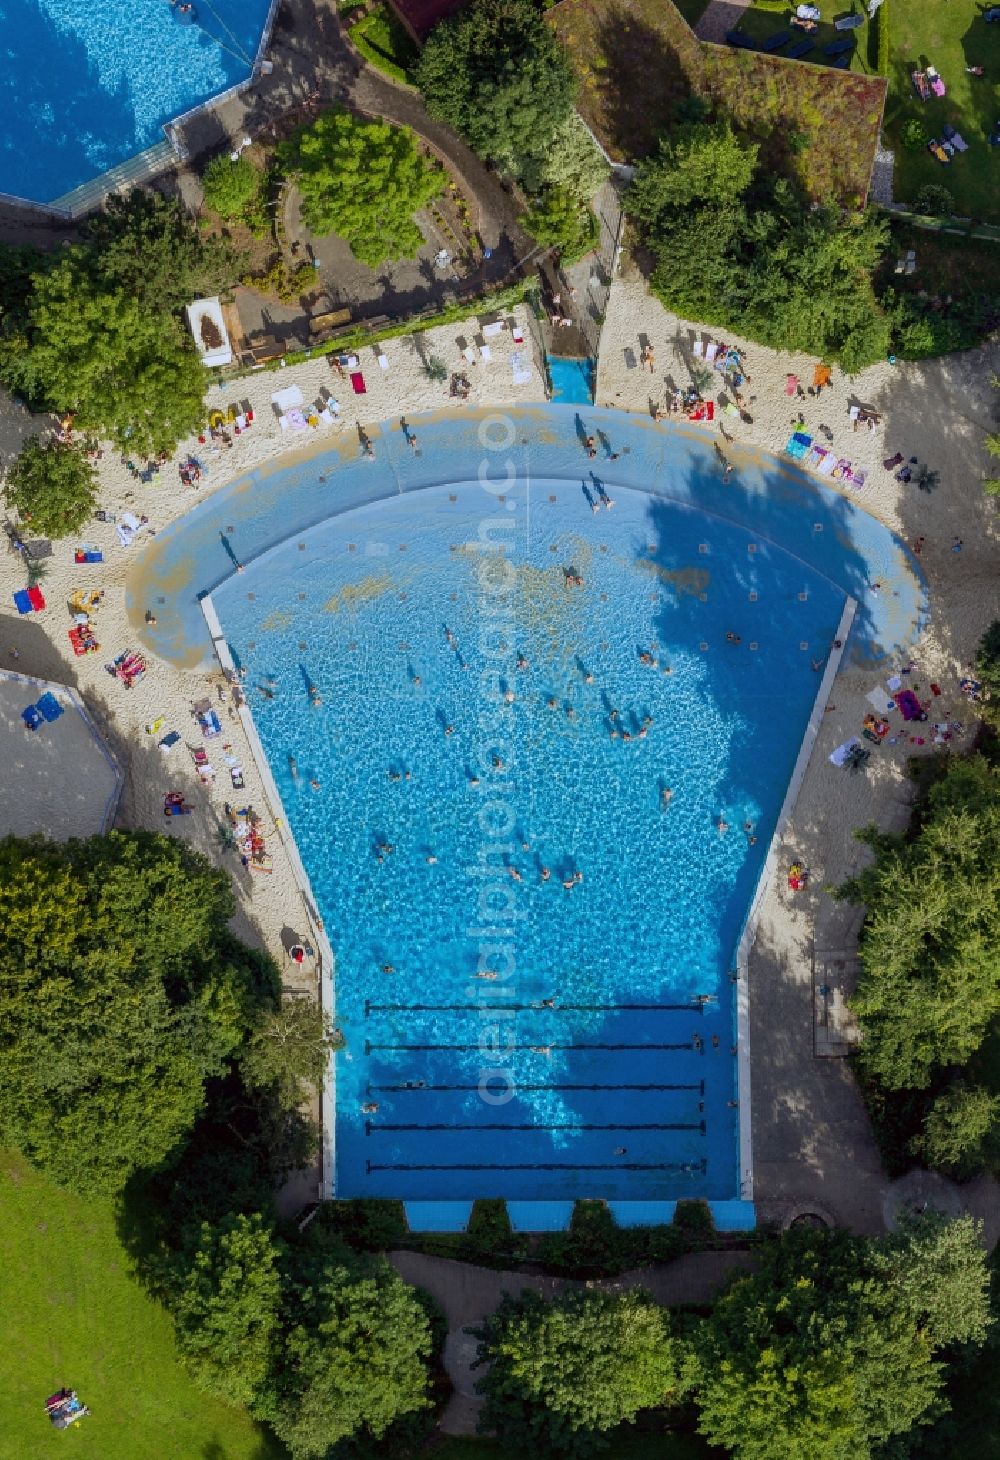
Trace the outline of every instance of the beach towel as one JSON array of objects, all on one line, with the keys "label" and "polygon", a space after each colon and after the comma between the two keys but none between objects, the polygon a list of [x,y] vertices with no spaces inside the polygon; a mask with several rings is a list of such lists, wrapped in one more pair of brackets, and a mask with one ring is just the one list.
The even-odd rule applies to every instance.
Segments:
[{"label": "beach towel", "polygon": [[806,465],[812,468],[817,468],[828,454],[827,449],[817,443],[813,445],[808,455]]},{"label": "beach towel", "polygon": [[799,384],[797,375],[789,374],[786,377],[785,394],[790,397],[794,396]]},{"label": "beach towel", "polygon": [[700,337],[695,339],[692,347],[694,356],[697,358],[704,358],[704,343]]},{"label": "beach towel", "polygon": [[834,469],[836,463],[832,453],[826,452],[821,460],[818,464],[816,469],[819,474],[826,475],[831,475]]},{"label": "beach towel", "polygon": [[485,363],[490,363],[492,359],[492,354],[491,349],[488,345],[484,345],[480,346],[480,352],[482,359]]},{"label": "beach towel", "polygon": [[230,770],[232,785],[234,789],[243,789],[245,784],[242,766],[234,766]]},{"label": "beach towel", "polygon": [[27,589],[16,591],[13,595],[13,601],[17,610],[20,615],[26,615],[32,612],[32,605],[29,594]]},{"label": "beach towel", "polygon": [[839,480],[844,479],[850,480],[852,471],[852,463],[847,459],[841,458],[836,463],[833,469],[833,474],[834,478]]},{"label": "beach towel", "polygon": [[719,351],[719,343],[712,342],[707,345],[705,352],[705,357],[706,363],[714,363]]},{"label": "beach towel", "polygon": [[512,370],[513,382],[517,384],[528,384],[532,378],[532,370],[530,364],[526,363],[522,353],[516,351],[511,354],[510,361]]},{"label": "beach towel", "polygon": [[130,512],[123,512],[121,516],[121,522],[130,530],[134,533],[139,531],[141,524],[140,519]]},{"label": "beach towel", "polygon": [[491,338],[500,334],[503,330],[503,323],[499,321],[486,324],[482,328],[482,333],[485,338]]},{"label": "beach towel", "polygon": [[625,366],[628,371],[637,368],[637,361],[634,350],[630,347],[625,347],[623,353]]},{"label": "beach towel", "polygon": [[795,460],[802,460],[805,456],[812,444],[812,437],[797,431],[791,435],[786,445],[786,452]]},{"label": "beach towel", "polygon": [[867,474],[864,470],[858,469],[854,469],[851,474],[850,479],[851,485],[860,488],[866,485],[867,478]]},{"label": "beach towel", "polygon": [[859,737],[854,737],[838,747],[828,757],[831,763],[840,768],[845,766],[852,752],[861,745]]},{"label": "beach towel", "polygon": [[382,370],[387,372],[389,369],[389,362],[388,358],[384,353],[380,353],[377,358],[379,366]]},{"label": "beach towel", "polygon": [[272,394],[271,399],[279,414],[283,414],[293,407],[302,405],[304,397],[301,390],[298,386],[294,385]]},{"label": "beach towel", "polygon": [[465,359],[470,365],[474,365],[476,362],[476,357],[474,349],[471,346],[467,346],[462,350],[462,354]]},{"label": "beach towel", "polygon": [[903,462],[903,458],[902,454],[897,452],[896,454],[889,458],[884,459],[883,466],[885,470],[891,470]]},{"label": "beach towel", "polygon": [[297,431],[308,429],[308,422],[303,411],[297,407],[293,407],[279,418],[279,425],[282,431],[292,430]]},{"label": "beach towel", "polygon": [[159,747],[162,752],[168,753],[180,742],[181,738],[180,734],[175,731],[171,731],[159,741]]},{"label": "beach towel", "polygon": [[77,549],[74,554],[74,563],[81,564],[99,563],[103,562],[103,552],[91,549]]},{"label": "beach towel", "polygon": [[21,717],[25,724],[28,730],[35,731],[43,721],[43,717],[35,705],[31,705],[21,712]]},{"label": "beach towel", "polygon": [[915,693],[911,690],[902,690],[893,697],[905,721],[912,721],[927,718]]},{"label": "beach towel", "polygon": [[214,709],[208,711],[205,715],[201,716],[199,721],[202,729],[203,737],[208,738],[213,738],[219,735],[222,727],[217,714]]},{"label": "beach towel", "polygon": [[61,717],[64,712],[64,708],[59,702],[51,691],[47,691],[37,702],[37,708],[43,715],[46,721],[50,723]]},{"label": "beach towel", "polygon": [[360,371],[353,371],[350,376],[352,387],[355,394],[362,395],[366,394],[366,386],[363,375]]},{"label": "beach towel", "polygon": [[522,344],[524,341],[523,331],[520,326],[515,325],[512,330],[512,339],[515,344]]},{"label": "beach towel", "polygon": [[43,610],[46,606],[46,602],[40,588],[36,585],[31,587],[27,591],[29,600],[33,609],[37,611]]},{"label": "beach towel", "polygon": [[820,389],[831,384],[832,370],[828,365],[823,364],[819,364],[814,368],[813,379],[813,388]]},{"label": "beach towel", "polygon": [[122,546],[126,548],[131,545],[135,537],[135,531],[122,523],[116,525],[116,532]]},{"label": "beach towel", "polygon": [[866,698],[877,714],[882,715],[889,714],[894,708],[894,702],[890,694],[880,687],[876,687],[866,694]]}]

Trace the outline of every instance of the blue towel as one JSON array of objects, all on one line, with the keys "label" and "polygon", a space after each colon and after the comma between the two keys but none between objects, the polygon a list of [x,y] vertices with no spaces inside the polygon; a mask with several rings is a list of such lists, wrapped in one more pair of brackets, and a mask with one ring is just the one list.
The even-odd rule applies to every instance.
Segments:
[{"label": "blue towel", "polygon": [[64,712],[64,708],[50,690],[42,696],[37,703],[37,708],[48,722],[52,722],[58,719]]},{"label": "blue towel", "polygon": [[104,561],[103,552],[99,551],[84,552],[83,559],[85,563],[99,563]]},{"label": "blue towel", "polygon": [[795,460],[803,459],[812,444],[812,438],[801,432],[794,432],[785,447],[787,453]]},{"label": "blue towel", "polygon": [[28,729],[34,731],[43,722],[43,718],[36,705],[31,705],[21,712],[21,717]]},{"label": "blue towel", "polygon": [[17,610],[20,615],[25,615],[32,612],[32,608],[27,589],[16,591],[13,595],[13,601]]}]

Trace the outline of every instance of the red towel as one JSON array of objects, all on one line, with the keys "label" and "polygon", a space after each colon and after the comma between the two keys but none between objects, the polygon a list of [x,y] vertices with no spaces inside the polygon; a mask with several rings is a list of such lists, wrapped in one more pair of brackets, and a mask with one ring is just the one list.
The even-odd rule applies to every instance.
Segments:
[{"label": "red towel", "polygon": [[360,371],[352,372],[350,377],[353,389],[356,394],[362,395],[366,393],[366,387],[363,375]]},{"label": "red towel", "polygon": [[29,600],[33,609],[37,611],[46,608],[46,602],[40,589],[37,585],[30,587],[27,591]]}]

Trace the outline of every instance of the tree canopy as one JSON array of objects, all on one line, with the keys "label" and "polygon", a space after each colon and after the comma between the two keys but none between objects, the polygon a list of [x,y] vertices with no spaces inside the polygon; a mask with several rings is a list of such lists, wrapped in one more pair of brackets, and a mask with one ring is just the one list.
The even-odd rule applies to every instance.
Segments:
[{"label": "tree canopy", "polygon": [[227,244],[200,236],[177,202],[154,193],[138,191],[108,200],[104,209],[81,224],[81,243],[39,260],[26,279],[27,256],[12,260],[8,306],[0,321],[0,379],[38,411],[74,412],[79,430],[112,440],[124,452],[149,455],[172,448],[203,422],[205,373],[181,317],[181,307],[200,294],[213,294],[238,274],[238,258]]},{"label": "tree canopy", "polygon": [[695,1330],[689,1372],[699,1413],[699,1430],[714,1444],[726,1447],[737,1460],[865,1460],[885,1443],[939,1411],[940,1368],[928,1336],[919,1329],[906,1303],[895,1298],[891,1288],[866,1272],[863,1244],[841,1233],[792,1232],[763,1251],[758,1272],[737,1278]]},{"label": "tree canopy", "polygon": [[678,1391],[678,1348],[671,1336],[669,1314],[642,1292],[635,1290],[625,1293],[573,1292],[550,1303],[531,1291],[513,1299],[509,1294],[479,1332],[479,1362],[492,1366],[477,1387],[487,1396],[481,1423],[488,1429],[496,1429],[507,1443],[531,1453],[584,1456],[598,1449],[602,1435],[646,1409],[672,1402]]},{"label": "tree canopy", "polygon": [[4,494],[7,501],[33,530],[45,536],[59,538],[76,532],[90,518],[96,502],[96,476],[83,450],[68,443],[52,440],[44,444],[37,438],[32,438],[25,445],[7,473],[4,483]]},{"label": "tree canopy", "polygon": [[982,1225],[966,1214],[951,1220],[939,1212],[930,1210],[901,1219],[896,1233],[870,1246],[869,1263],[937,1350],[954,1344],[983,1344],[990,1324],[990,1283],[982,1237]]},{"label": "tree canopy", "polygon": [[378,1440],[400,1417],[429,1408],[427,1361],[431,1352],[430,1326],[425,1310],[416,1295],[381,1258],[360,1269],[333,1262],[307,1286],[297,1287],[293,1297],[292,1319],[280,1351],[272,1424],[296,1460],[322,1460],[338,1441],[362,1432]]},{"label": "tree canopy", "polygon": [[387,259],[415,256],[424,242],[413,215],[442,191],[446,180],[439,165],[422,153],[411,130],[381,122],[366,121],[339,109],[322,114],[315,122],[299,129],[278,151],[283,167],[295,180],[301,194],[303,215],[310,228],[317,234],[334,232],[344,238],[357,258],[373,268]]},{"label": "tree canopy", "polygon": [[566,189],[556,187],[545,190],[524,216],[523,223],[526,230],[541,244],[559,251],[562,263],[568,265],[576,262],[597,245],[599,233],[597,219],[587,206]]},{"label": "tree canopy", "polygon": [[885,355],[892,327],[876,301],[871,277],[889,238],[889,224],[876,213],[843,214],[833,208],[812,206],[784,179],[761,175],[757,165],[757,147],[740,139],[727,124],[687,123],[662,142],[656,155],[640,166],[626,202],[656,260],[651,286],[666,306],[680,315],[736,331],[773,348],[800,350],[838,360],[849,374]]},{"label": "tree canopy", "polygon": [[0,948],[0,1139],[14,1145],[57,1180],[95,1191],[118,1192],[136,1170],[155,1168],[185,1138],[202,1106],[206,1079],[221,1072],[273,990],[265,983],[260,960],[234,940],[226,927],[234,905],[228,877],[180,842],[149,834],[114,834],[62,845],[8,838],[0,843],[0,916],[5,932]]},{"label": "tree canopy", "polygon": [[244,1079],[251,1088],[266,1088],[274,1084],[287,1093],[292,1103],[302,1096],[302,1086],[316,1088],[322,1084],[332,1053],[342,1045],[340,1033],[332,1029],[321,1007],[310,998],[284,998],[278,1010],[269,1011],[249,1036],[239,1059]]},{"label": "tree canopy", "polygon": [[544,180],[539,174],[554,138],[570,115],[576,86],[565,54],[535,0],[479,0],[434,28],[413,73],[431,115],[445,121],[461,134],[480,157],[493,162],[514,177],[525,178],[533,188]]},{"label": "tree canopy", "polygon": [[866,904],[866,916],[859,947],[863,970],[852,1004],[865,1033],[857,1056],[866,1072],[887,1090],[926,1088],[939,1067],[965,1063],[981,1044],[987,1028],[1000,1011],[1000,771],[980,755],[952,760],[926,795],[915,832],[908,836],[887,835],[870,826],[858,835],[874,852],[874,861],[840,889],[840,895]]},{"label": "tree canopy", "polygon": [[181,1284],[172,1301],[178,1347],[201,1388],[231,1402],[253,1407],[266,1386],[279,1342],[281,1283],[279,1264],[281,1250],[259,1215],[227,1215],[219,1225],[202,1224],[195,1251],[183,1260]]}]

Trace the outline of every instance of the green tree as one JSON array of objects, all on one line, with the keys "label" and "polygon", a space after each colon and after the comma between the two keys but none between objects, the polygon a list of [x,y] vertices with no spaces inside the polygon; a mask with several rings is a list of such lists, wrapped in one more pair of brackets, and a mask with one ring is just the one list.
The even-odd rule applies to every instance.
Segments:
[{"label": "green tree", "polygon": [[644,1293],[635,1289],[626,1293],[572,1292],[550,1303],[530,1291],[515,1299],[508,1295],[475,1336],[479,1339],[478,1363],[491,1366],[477,1387],[487,1398],[481,1421],[486,1429],[497,1431],[503,1443],[530,1453],[586,1456],[602,1446],[604,1434],[646,1409],[672,1402],[678,1391],[678,1343],[671,1337],[669,1314]]},{"label": "green tree", "polygon": [[172,1303],[178,1347],[201,1388],[226,1400],[252,1408],[266,1386],[278,1344],[281,1297],[279,1262],[282,1250],[259,1215],[228,1215],[218,1226],[202,1225],[194,1251],[177,1260],[178,1284]]},{"label": "green tree", "polygon": [[280,150],[281,162],[300,190],[303,216],[315,234],[334,232],[344,238],[360,261],[374,268],[387,259],[415,256],[424,242],[413,215],[443,190],[445,179],[440,167],[420,152],[413,131],[380,122],[365,121],[337,109],[323,114],[312,124],[299,129]]},{"label": "green tree", "polygon": [[627,199],[628,213],[647,226],[655,226],[667,213],[694,203],[726,204],[746,193],[755,175],[759,148],[756,144],[744,144],[736,136],[728,123],[685,125],[660,141],[657,153],[639,166]]},{"label": "green tree", "polygon": [[981,1085],[963,1080],[958,1080],[934,1100],[925,1118],[922,1132],[914,1139],[913,1148],[931,1167],[958,1179],[966,1179],[976,1174],[994,1159],[1000,1139],[1000,1097]]},{"label": "green tree", "polygon": [[37,839],[0,841],[0,1044],[0,1136],[60,1182],[93,1191],[118,1192],[136,1171],[154,1168],[183,1141],[203,1105],[205,1080],[222,1072],[273,990],[273,973],[233,939],[227,925],[234,905],[227,876],[180,842],[148,834],[113,834],[58,846]]},{"label": "green tree", "polygon": [[869,1246],[869,1264],[891,1291],[895,1301],[901,1303],[919,1329],[927,1334],[935,1350],[955,1344],[983,1344],[991,1322],[989,1294],[990,1282],[981,1224],[967,1214],[952,1220],[938,1212],[931,1210],[902,1218],[895,1234]]},{"label": "green tree", "polygon": [[90,518],[96,503],[96,479],[94,471],[83,450],[71,444],[52,440],[44,444],[37,438],[32,438],[25,445],[8,471],[4,484],[4,494],[7,501],[34,530],[42,535],[57,538],[73,534]]},{"label": "green tree", "polygon": [[295,1460],[322,1460],[337,1442],[362,1433],[379,1440],[399,1418],[429,1408],[427,1360],[432,1349],[428,1317],[417,1296],[382,1259],[361,1270],[332,1263],[315,1282],[297,1289],[295,1316],[282,1346],[272,1424]]},{"label": "green tree", "polygon": [[48,272],[36,277],[27,335],[0,342],[0,378],[23,392],[35,407],[74,412],[79,430],[110,438],[124,451],[150,454],[172,449],[181,437],[194,431],[203,419],[204,372],[192,342],[174,317],[151,309],[125,287],[112,291],[90,275],[86,252],[70,253]]},{"label": "green tree", "polygon": [[608,177],[610,169],[578,113],[572,110],[555,129],[549,146],[539,163],[536,176],[526,175],[523,180],[528,190],[535,192],[547,187],[559,189],[575,198],[582,204],[589,204]]},{"label": "green tree", "polygon": [[693,1385],[701,1433],[740,1460],[865,1460],[894,1438],[939,1412],[940,1366],[932,1357],[931,1343],[890,1289],[866,1273],[863,1244],[843,1233],[793,1232],[763,1250],[758,1272],[737,1278],[695,1330],[687,1377]]},{"label": "green tree", "polygon": [[537,178],[555,137],[571,113],[575,90],[574,77],[561,46],[534,0],[476,0],[473,5],[435,27],[425,45],[413,75],[431,114],[456,129],[482,158],[495,163],[516,178]]},{"label": "green tree", "polygon": [[227,220],[239,219],[256,200],[263,185],[263,173],[252,160],[241,153],[234,161],[228,154],[218,156],[207,165],[202,176],[202,186],[206,205]]},{"label": "green tree", "polygon": [[863,971],[852,1003],[865,1034],[857,1058],[870,1076],[888,1090],[927,1088],[937,1067],[964,1063],[981,1044],[987,1027],[1000,1010],[1000,771],[978,755],[951,761],[940,779],[928,791],[916,831],[908,837],[883,834],[872,826],[857,834],[874,853],[874,861],[839,890],[841,896],[866,904],[866,916],[859,947]]},{"label": "green tree", "polygon": [[549,187],[533,204],[522,220],[525,228],[541,245],[559,250],[563,264],[569,265],[576,262],[596,247],[599,235],[597,220],[588,206],[563,189]]},{"label": "green tree", "polygon": [[318,1088],[328,1072],[331,1055],[343,1044],[342,1036],[332,1028],[322,1008],[310,998],[290,997],[283,999],[278,1009],[267,1013],[249,1036],[240,1056],[240,1063],[245,1081],[251,1089],[276,1085],[292,1099],[302,1094],[302,1087]]},{"label": "green tree", "polygon": [[[1000,620],[996,620],[984,631],[977,648],[975,663],[976,675],[982,685],[988,703],[996,700],[996,709],[1000,711]],[[1000,454],[1000,441],[998,441],[998,454]]]},{"label": "green tree", "polygon": [[200,233],[177,200],[151,190],[135,190],[129,193],[109,197],[100,211],[89,216],[81,226],[83,249],[69,251],[74,258],[82,256],[82,270],[113,295],[122,291],[140,301],[148,310],[161,316],[179,317],[182,307],[197,298],[220,293],[242,274],[247,258],[226,241]]}]

